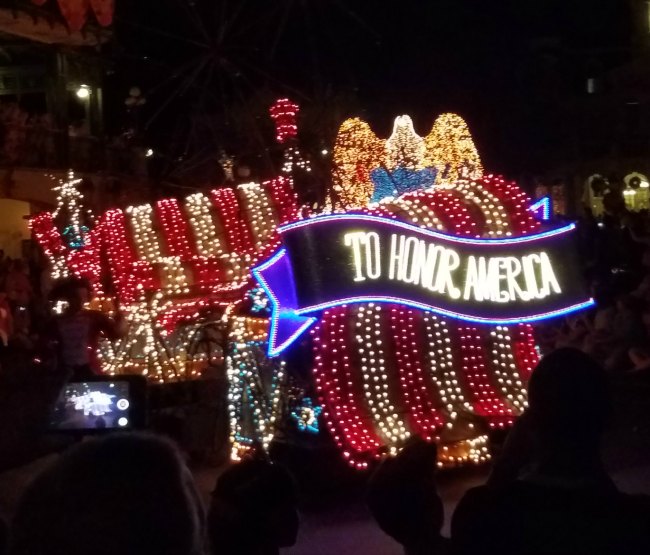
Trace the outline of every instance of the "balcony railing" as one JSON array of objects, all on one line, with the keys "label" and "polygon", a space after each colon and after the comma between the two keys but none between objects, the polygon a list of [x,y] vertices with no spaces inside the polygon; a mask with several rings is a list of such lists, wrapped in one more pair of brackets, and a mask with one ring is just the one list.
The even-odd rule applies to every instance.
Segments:
[{"label": "balcony railing", "polygon": [[141,149],[126,144],[118,138],[112,140],[94,137],[84,132],[82,128],[73,128],[63,131],[54,127],[48,115],[36,116],[27,116],[18,109],[0,107],[0,167],[21,167],[40,168],[54,170],[73,169],[80,172],[103,172],[114,175],[124,174],[141,176],[146,175],[146,164],[144,154]]}]

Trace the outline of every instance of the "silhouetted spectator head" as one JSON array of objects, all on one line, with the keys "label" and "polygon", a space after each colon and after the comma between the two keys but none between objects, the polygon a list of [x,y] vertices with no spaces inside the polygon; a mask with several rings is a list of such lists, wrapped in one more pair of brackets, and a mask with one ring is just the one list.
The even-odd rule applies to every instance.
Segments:
[{"label": "silhouetted spectator head", "polygon": [[528,388],[529,404],[528,415],[542,450],[559,450],[567,457],[583,455],[592,456],[597,448],[609,413],[610,401],[608,383],[605,371],[589,356],[574,348],[561,348],[543,357],[531,376]]},{"label": "silhouetted spectator head", "polygon": [[289,473],[281,467],[266,460],[251,459],[243,461],[225,471],[218,480],[213,494],[208,516],[208,531],[214,555],[250,555],[274,553],[281,547],[291,546],[295,543],[298,530],[297,498],[295,484]]},{"label": "silhouetted spectator head", "polygon": [[613,304],[615,297],[613,290],[605,284],[598,280],[594,280],[590,287],[592,296],[596,302],[596,306],[599,308],[607,307]]},{"label": "silhouetted spectator head", "polygon": [[12,261],[12,270],[15,272],[26,272],[27,268],[27,266],[22,258],[18,258]]},{"label": "silhouetted spectator head", "polygon": [[647,268],[650,268],[650,248],[644,250],[642,257],[642,265]]},{"label": "silhouetted spectator head", "polygon": [[435,444],[416,439],[411,442],[394,458],[390,458],[383,461],[371,478],[368,486],[367,501],[370,510],[382,531],[404,546],[407,551],[425,552],[435,546],[440,540],[440,533],[444,518],[444,509],[436,487],[435,476],[437,461],[437,450]]},{"label": "silhouetted spectator head", "polygon": [[4,520],[0,516],[0,555],[5,555],[7,551],[7,526]]},{"label": "silhouetted spectator head", "polygon": [[635,312],[639,311],[642,307],[642,303],[637,299],[631,295],[626,294],[622,294],[616,297],[616,304],[617,310],[621,311],[630,312]]},{"label": "silhouetted spectator head", "polygon": [[161,438],[142,434],[120,434],[81,443],[65,454],[30,485],[19,504],[10,532],[10,554],[15,555],[139,555],[147,554],[198,555],[203,554],[205,521],[201,505],[190,474],[173,444]]},{"label": "silhouetted spectator head", "polygon": [[650,350],[647,346],[643,345],[637,345],[630,348],[628,352],[629,357],[633,365],[634,369],[646,369],[650,368]]},{"label": "silhouetted spectator head", "polygon": [[50,293],[50,299],[54,301],[59,300],[65,300],[68,304],[68,310],[74,312],[79,310],[92,298],[92,287],[89,281],[84,278],[74,277],[70,277],[59,280],[53,287]]}]

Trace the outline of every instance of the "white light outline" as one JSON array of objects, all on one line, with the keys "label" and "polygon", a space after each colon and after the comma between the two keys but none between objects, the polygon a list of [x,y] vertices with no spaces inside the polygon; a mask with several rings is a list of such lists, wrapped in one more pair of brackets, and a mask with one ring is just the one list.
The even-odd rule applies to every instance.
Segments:
[{"label": "white light outline", "polygon": [[563,308],[534,315],[508,318],[489,318],[467,315],[419,302],[392,296],[356,296],[317,304],[302,308],[295,311],[299,315],[320,311],[342,305],[360,303],[386,303],[403,305],[465,321],[483,324],[509,324],[528,323],[552,318],[595,306],[594,298],[590,298],[586,301]]},{"label": "white light outline", "polygon": [[285,225],[278,228],[280,234],[299,228],[332,221],[350,221],[354,222],[365,221],[406,229],[411,232],[454,243],[487,246],[498,246],[533,242],[567,233],[575,229],[577,224],[571,223],[562,227],[536,234],[516,237],[493,239],[460,237],[426,229],[397,220],[363,214],[333,214],[302,220]]}]

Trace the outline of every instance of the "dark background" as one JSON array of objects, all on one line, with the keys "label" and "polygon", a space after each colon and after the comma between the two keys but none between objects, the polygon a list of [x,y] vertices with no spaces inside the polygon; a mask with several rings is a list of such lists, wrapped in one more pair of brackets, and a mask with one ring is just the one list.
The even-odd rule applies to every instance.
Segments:
[{"label": "dark background", "polygon": [[[118,0],[107,98],[109,112],[119,114],[130,86],[139,85],[148,99],[137,119],[142,140],[155,147],[162,165],[215,165],[219,147],[236,154],[264,174],[270,174],[274,163],[273,128],[266,112],[271,101],[286,94],[301,104],[301,137],[306,151],[314,153],[330,144],[343,118],[358,115],[368,119],[378,135],[388,136],[394,116],[405,112],[413,116],[418,133],[427,134],[437,114],[454,110],[467,119],[488,169],[511,176],[540,170],[561,160],[576,139],[568,122],[576,100],[584,96],[585,78],[630,59],[635,47],[638,3],[633,0],[492,0],[409,0],[387,1],[353,0],[152,0],[133,2]],[[124,124],[119,116],[106,121],[115,127]]]}]

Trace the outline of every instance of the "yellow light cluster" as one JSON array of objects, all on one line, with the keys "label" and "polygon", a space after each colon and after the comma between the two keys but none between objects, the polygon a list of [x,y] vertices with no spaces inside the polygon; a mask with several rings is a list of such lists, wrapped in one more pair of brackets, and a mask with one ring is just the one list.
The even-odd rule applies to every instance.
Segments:
[{"label": "yellow light cluster", "polygon": [[161,246],[159,240],[159,236],[153,225],[153,209],[150,203],[139,206],[130,206],[126,209],[126,213],[129,217],[133,231],[132,236],[134,240],[139,257],[150,262],[156,262],[160,260],[161,256]]},{"label": "yellow light cluster", "polygon": [[128,325],[127,335],[115,345],[112,358],[106,358],[106,351],[102,357],[103,369],[108,375],[138,373],[158,382],[173,381],[179,377],[178,363],[165,344],[156,321],[158,309],[155,299],[151,304],[144,300],[129,305],[124,311]]},{"label": "yellow light cluster", "polygon": [[495,237],[508,236],[512,235],[510,228],[510,222],[506,211],[503,205],[496,196],[489,192],[479,183],[475,181],[459,180],[452,185],[448,184],[440,185],[440,188],[452,190],[460,192],[465,198],[476,205],[485,216],[486,230],[486,234],[490,237]]},{"label": "yellow light cluster", "polygon": [[160,260],[163,264],[163,270],[161,273],[162,289],[166,295],[181,295],[190,293],[188,274],[186,268],[178,257],[167,257]]},{"label": "yellow light cluster", "polygon": [[393,131],[391,135],[386,141],[386,158],[385,165],[390,169],[401,167],[414,170],[418,170],[424,168],[425,154],[425,140],[416,133],[414,129],[412,119],[407,115],[397,117],[394,122]]},{"label": "yellow light cluster", "polygon": [[344,208],[365,207],[371,199],[374,187],[370,177],[370,171],[380,168],[393,170],[399,167],[415,170],[430,167],[438,169],[436,183],[453,183],[459,179],[477,179],[483,175],[483,170],[478,152],[465,121],[456,114],[446,113],[437,118],[430,133],[424,138],[418,135],[409,116],[400,116],[396,118],[391,136],[386,140],[379,139],[367,123],[358,118],[347,119],[339,129],[333,151],[333,180],[335,192]]},{"label": "yellow light cluster", "polygon": [[490,333],[491,351],[493,366],[499,387],[510,405],[522,412],[527,407],[527,403],[524,391],[523,383],[517,369],[515,362],[512,346],[513,342],[507,326],[497,326]]},{"label": "yellow light cluster", "polygon": [[425,311],[423,318],[428,347],[426,357],[431,375],[437,387],[450,420],[447,424],[447,428],[452,428],[457,416],[456,407],[461,406],[467,411],[472,412],[471,404],[466,399],[454,366],[449,329],[445,321]]},{"label": "yellow light cluster", "polygon": [[268,238],[274,233],[278,218],[273,207],[267,190],[254,183],[240,185],[237,190],[244,196],[244,209],[246,213],[246,218],[250,223],[254,241],[258,248],[267,242]]},{"label": "yellow light cluster", "polygon": [[340,127],[337,135],[333,151],[333,181],[335,190],[342,206],[347,208],[367,206],[374,188],[370,178],[370,171],[383,165],[385,158],[385,141],[379,140],[366,122],[358,118],[353,118],[344,121]]},{"label": "yellow light cluster", "polygon": [[398,198],[385,206],[390,210],[391,205],[399,207],[409,216],[403,220],[410,221],[414,224],[429,229],[443,230],[444,226],[429,206],[416,196],[411,199]]},{"label": "yellow light cluster", "polygon": [[358,348],[363,383],[364,395],[371,414],[386,442],[392,445],[404,440],[410,436],[406,425],[398,414],[390,398],[390,389],[388,381],[382,334],[382,308],[372,303],[361,305],[355,308],[355,337]]},{"label": "yellow light cluster", "polygon": [[426,147],[425,167],[435,167],[438,171],[437,181],[453,183],[459,179],[477,179],[483,175],[483,169],[479,155],[466,122],[458,114],[444,113],[437,118],[430,133],[425,137]]},{"label": "yellow light cluster", "polygon": [[447,468],[454,467],[469,463],[480,464],[487,462],[491,458],[488,445],[488,436],[482,435],[475,438],[462,441],[442,446],[438,454],[438,467],[443,468]]},{"label": "yellow light cluster", "polygon": [[196,243],[197,250],[199,255],[207,257],[218,257],[226,251],[216,230],[218,229],[217,222],[212,211],[212,204],[210,198],[202,193],[197,193],[187,197],[185,203],[186,209],[190,216],[189,220]]}]

